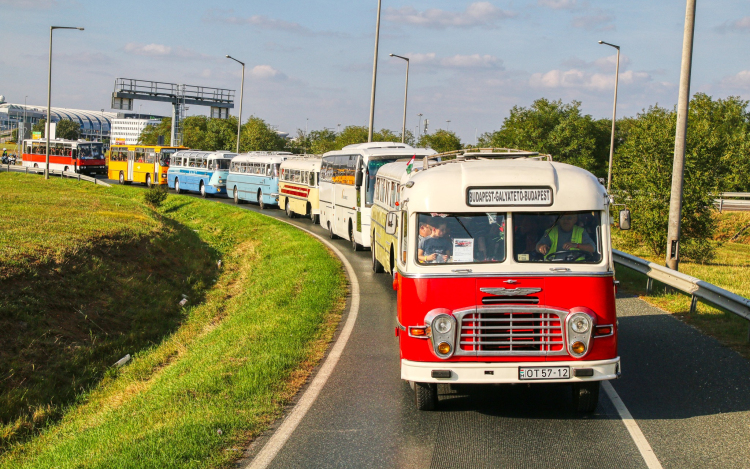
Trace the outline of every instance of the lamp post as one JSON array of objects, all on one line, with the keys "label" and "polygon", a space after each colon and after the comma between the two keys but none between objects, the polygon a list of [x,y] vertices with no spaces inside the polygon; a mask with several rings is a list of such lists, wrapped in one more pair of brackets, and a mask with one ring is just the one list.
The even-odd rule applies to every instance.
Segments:
[{"label": "lamp post", "polygon": [[446,127],[446,131],[449,131],[449,125],[451,121],[452,120],[446,120],[447,125]]},{"label": "lamp post", "polygon": [[50,29],[49,62],[48,77],[48,96],[47,111],[46,134],[46,149],[45,170],[44,174],[46,179],[49,179],[49,164],[50,134],[51,112],[51,76],[52,54],[52,32],[56,29],[75,29],[83,31],[84,27],[71,27],[51,26]]},{"label": "lamp post", "polygon": [[376,22],[375,43],[374,55],[371,97],[368,134],[368,142],[372,142],[373,134],[375,102],[377,66],[378,58],[379,33],[380,29],[381,6],[382,0],[378,0],[377,18]]},{"label": "lamp post", "polygon": [[409,71],[409,65],[410,63],[409,58],[401,56],[391,53],[390,56],[398,58],[406,61],[406,74],[405,87],[404,104],[404,108],[402,128],[402,143],[405,143],[406,117],[407,109],[408,85]]},{"label": "lamp post", "polygon": [[417,129],[417,133],[421,139],[421,122],[423,114],[422,113],[418,113],[419,121]]},{"label": "lamp post", "polygon": [[619,71],[620,46],[608,43],[601,40],[597,42],[617,49],[616,70],[614,96],[613,114],[612,121],[611,139],[609,159],[608,177],[607,188],[607,192],[610,193],[612,176],[613,154],[615,134],[616,115],[617,95],[618,91]]},{"label": "lamp post", "polygon": [[241,130],[241,123],[242,109],[244,93],[244,83],[245,63],[240,61],[235,58],[231,57],[230,55],[226,55],[226,58],[233,60],[241,64],[242,68],[241,90],[240,103],[239,113],[238,120],[238,131],[236,149],[236,153],[239,153],[240,138]]}]

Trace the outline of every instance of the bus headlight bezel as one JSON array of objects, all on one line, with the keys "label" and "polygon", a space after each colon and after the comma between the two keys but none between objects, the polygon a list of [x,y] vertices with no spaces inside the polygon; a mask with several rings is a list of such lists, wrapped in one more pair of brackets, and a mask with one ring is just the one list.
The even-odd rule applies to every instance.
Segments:
[{"label": "bus headlight bezel", "polygon": [[[425,317],[425,324],[430,332],[430,338],[433,352],[439,359],[447,359],[452,357],[455,352],[456,347],[455,343],[457,321],[450,310],[441,308],[430,311]],[[449,352],[446,354],[440,352],[441,344],[447,344],[450,348]]]},{"label": "bus headlight bezel", "polygon": [[[584,356],[589,352],[592,333],[596,325],[595,316],[589,312],[574,308],[566,318],[566,341],[568,353],[575,358],[580,358]],[[581,353],[574,352],[573,345],[580,342],[585,347]],[[585,328],[579,327],[583,324],[587,325]]]}]

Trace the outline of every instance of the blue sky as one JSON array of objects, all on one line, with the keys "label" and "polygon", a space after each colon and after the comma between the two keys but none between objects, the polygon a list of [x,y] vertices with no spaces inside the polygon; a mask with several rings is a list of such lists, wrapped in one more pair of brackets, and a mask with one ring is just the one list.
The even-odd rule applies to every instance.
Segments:
[{"label": "blue sky", "polygon": [[[49,25],[82,26],[86,31],[55,31],[53,62],[53,106],[108,110],[115,77],[124,77],[236,89],[239,96],[240,66],[224,57],[227,53],[247,63],[243,116],[257,115],[282,130],[335,128],[339,125],[366,125],[368,120],[377,0],[304,0],[196,2],[191,0],[107,2],[79,0],[0,0],[1,17],[0,92],[9,101],[45,105]],[[466,142],[473,142],[475,134],[498,129],[513,105],[527,106],[536,98],[581,100],[584,112],[598,118],[611,116],[614,80],[614,49],[596,43],[600,39],[622,46],[618,116],[632,115],[655,103],[671,108],[676,103],[685,11],[685,0],[603,2],[574,0],[493,1],[383,0],[375,127],[401,130],[405,62],[388,56],[390,52],[411,57],[408,128],[415,130],[419,112],[431,121],[429,131],[449,126]],[[746,0],[698,1],[691,92],[703,91],[715,97],[750,96],[750,2]],[[169,104],[138,102],[144,112],[170,115]],[[208,114],[208,109],[193,105],[187,114]]]}]

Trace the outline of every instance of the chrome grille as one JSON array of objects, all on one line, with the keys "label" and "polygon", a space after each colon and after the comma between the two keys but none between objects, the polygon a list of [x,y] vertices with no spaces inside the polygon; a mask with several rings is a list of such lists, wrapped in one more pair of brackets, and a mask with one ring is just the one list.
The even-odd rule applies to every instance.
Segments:
[{"label": "chrome grille", "polygon": [[465,355],[545,355],[565,353],[563,330],[565,311],[550,308],[516,305],[491,308],[478,307],[476,310],[466,311],[460,314],[460,337],[458,354]]}]

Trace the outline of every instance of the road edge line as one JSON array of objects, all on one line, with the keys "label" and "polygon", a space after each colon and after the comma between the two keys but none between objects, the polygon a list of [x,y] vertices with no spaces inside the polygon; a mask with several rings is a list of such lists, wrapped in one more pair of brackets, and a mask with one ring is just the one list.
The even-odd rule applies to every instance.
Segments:
[{"label": "road edge line", "polygon": [[354,269],[339,249],[322,237],[304,228],[273,217],[275,219],[294,227],[315,237],[335,253],[346,269],[351,285],[351,301],[347,319],[335,343],[318,372],[297,403],[282,423],[252,460],[240,467],[244,469],[264,469],[268,467],[289,439],[313,404],[335,368],[349,339],[359,312],[360,292],[358,280]]},{"label": "road edge line", "polygon": [[632,438],[643,458],[646,464],[649,469],[662,469],[662,466],[637,423],[614,388],[609,381],[603,381],[602,386],[610,400],[615,407],[622,421]]}]

